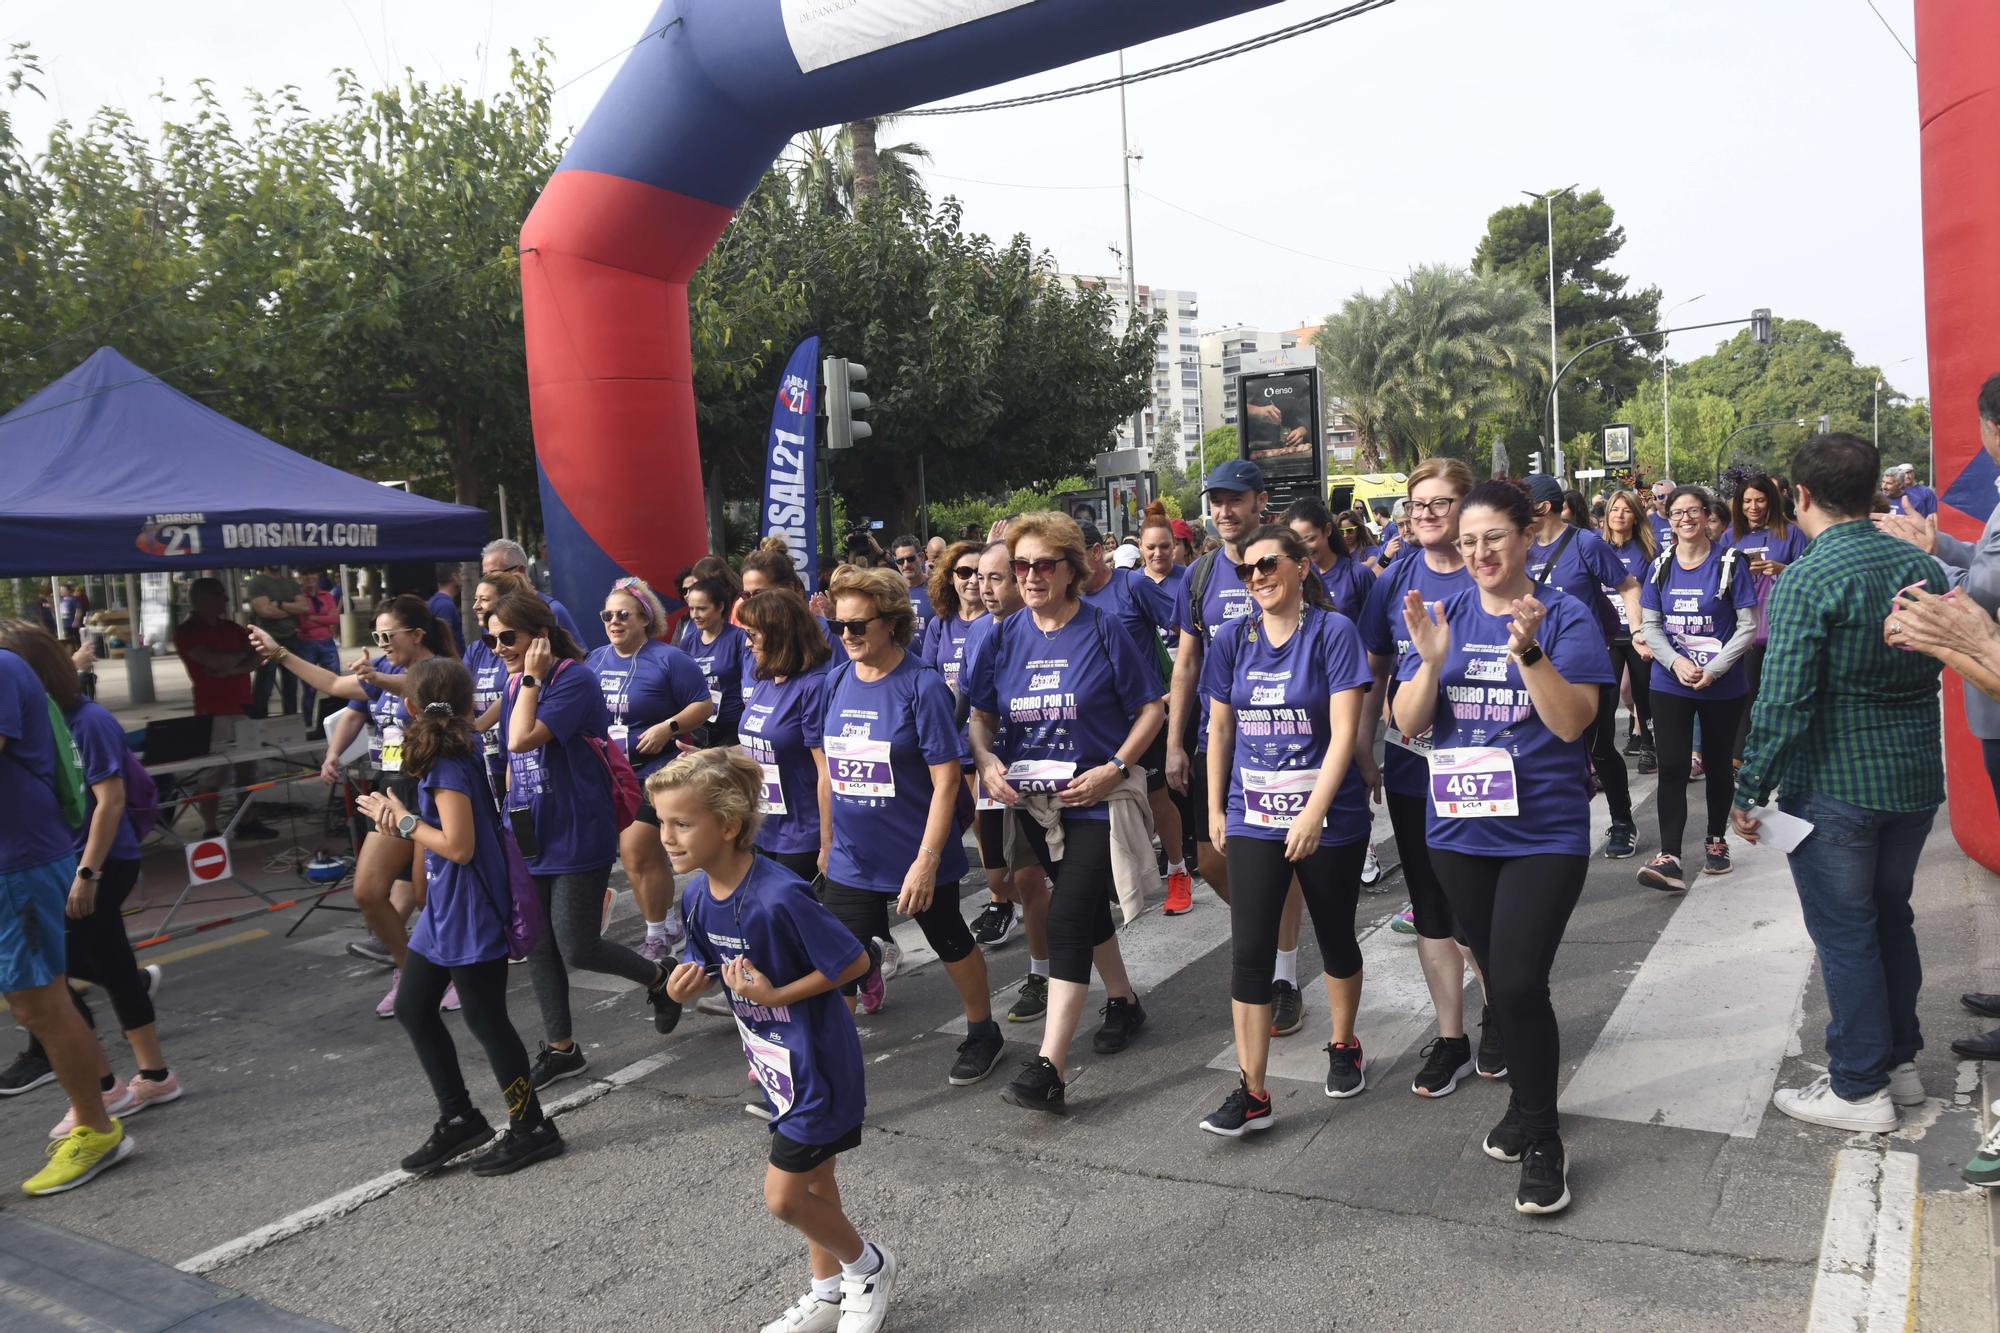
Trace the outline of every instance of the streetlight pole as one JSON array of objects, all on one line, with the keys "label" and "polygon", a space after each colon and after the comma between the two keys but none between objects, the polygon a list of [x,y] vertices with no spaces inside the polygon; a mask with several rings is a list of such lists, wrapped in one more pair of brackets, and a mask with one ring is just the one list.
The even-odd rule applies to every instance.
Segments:
[{"label": "streetlight pole", "polygon": [[[1118,53],[1121,141],[1121,154],[1125,231],[1125,255],[1128,296],[1128,319],[1137,319],[1138,313],[1130,172],[1130,167],[1134,154],[1130,148],[1124,83],[1125,67],[1122,49]],[[1144,407],[1143,402],[1133,416],[1134,448],[1144,451],[1147,447],[1144,430]],[[1148,395],[1152,394],[1150,372],[1148,378]]]},{"label": "streetlight pole", "polygon": [[[1663,458],[1662,477],[1670,479],[1672,475],[1671,464],[1671,426],[1669,389],[1670,371],[1670,361],[1664,341],[1662,347],[1663,403]],[[1701,300],[1705,294],[1699,294],[1695,297],[1686,299],[1671,306],[1662,318],[1663,324],[1669,321],[1674,311],[1684,306]]]},{"label": "streetlight pole", "polygon": [[1563,455],[1560,445],[1560,428],[1559,405],[1555,391],[1558,363],[1556,285],[1553,240],[1552,202],[1554,197],[1567,193],[1576,187],[1574,183],[1559,189],[1540,193],[1525,190],[1521,192],[1544,203],[1548,254],[1548,274],[1550,317],[1550,343],[1552,436],[1549,442],[1553,449],[1553,467],[1555,476],[1559,481],[1564,478]]},{"label": "streetlight pole", "polygon": [[1807,422],[1805,415],[1796,417],[1774,418],[1747,423],[1733,431],[1723,439],[1717,450],[1712,471],[1718,483],[1720,482],[1723,462],[1727,455],[1728,446],[1733,439],[1749,430],[1782,424],[1793,424],[1803,428]]}]

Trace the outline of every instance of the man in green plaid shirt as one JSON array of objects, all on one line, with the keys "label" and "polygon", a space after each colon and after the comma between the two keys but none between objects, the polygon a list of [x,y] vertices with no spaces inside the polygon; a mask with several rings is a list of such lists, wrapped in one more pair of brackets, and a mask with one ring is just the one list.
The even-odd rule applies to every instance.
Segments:
[{"label": "man in green plaid shirt", "polygon": [[1759,824],[1749,813],[1779,791],[1779,809],[1814,826],[1788,857],[1808,930],[1817,950],[1831,1013],[1826,1035],[1828,1074],[1803,1089],[1778,1089],[1777,1108],[1796,1119],[1850,1131],[1888,1132],[1899,1125],[1898,1106],[1923,1104],[1914,1058],[1922,1043],[1916,1010],[1921,971],[1910,903],[1915,867],[1944,794],[1938,662],[1885,645],[1882,626],[1898,591],[1915,585],[1942,594],[1946,583],[1934,560],[1874,526],[1870,516],[1881,467],[1876,449],[1853,435],[1829,433],[1802,445],[1792,464],[1798,520],[1812,544],[1781,576],[1770,598],[1768,646],[1736,790],[1733,823],[1740,836],[1755,842]]}]

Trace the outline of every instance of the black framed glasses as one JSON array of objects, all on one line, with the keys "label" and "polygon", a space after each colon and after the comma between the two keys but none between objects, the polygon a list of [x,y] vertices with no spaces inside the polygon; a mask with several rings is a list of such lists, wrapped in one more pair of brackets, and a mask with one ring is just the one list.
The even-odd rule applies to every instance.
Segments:
[{"label": "black framed glasses", "polygon": [[977,568],[970,566],[958,566],[951,571],[953,578],[963,581],[977,580],[979,573]]},{"label": "black framed glasses", "polygon": [[1030,572],[1047,579],[1058,567],[1066,567],[1067,561],[1060,558],[1041,558],[1030,560],[1016,558],[1010,561],[1010,567],[1016,579],[1025,578]]},{"label": "black framed glasses", "polygon": [[1238,562],[1233,565],[1240,580],[1247,583],[1253,574],[1271,578],[1285,561],[1286,557],[1273,553],[1253,562]]},{"label": "black framed glasses", "polygon": [[835,618],[827,618],[826,623],[830,631],[842,637],[863,637],[869,624],[883,618],[877,615],[844,620]]},{"label": "black framed glasses", "polygon": [[1408,512],[1413,516],[1424,516],[1443,517],[1449,514],[1459,501],[1456,497],[1441,497],[1428,501],[1418,501],[1412,500],[1407,502]]},{"label": "black framed glasses", "polygon": [[508,629],[503,631],[485,633],[480,636],[482,643],[488,648],[502,647],[513,648],[526,632],[517,630]]}]

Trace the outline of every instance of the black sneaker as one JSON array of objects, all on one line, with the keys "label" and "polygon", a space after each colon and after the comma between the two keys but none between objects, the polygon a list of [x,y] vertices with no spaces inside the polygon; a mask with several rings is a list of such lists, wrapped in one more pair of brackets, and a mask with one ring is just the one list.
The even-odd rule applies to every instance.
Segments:
[{"label": "black sneaker", "polygon": [[1614,821],[1609,828],[1605,853],[1606,859],[1626,859],[1636,855],[1637,833],[1636,827],[1631,821]]},{"label": "black sneaker", "polygon": [[976,942],[985,947],[997,947],[1006,942],[1014,933],[1017,917],[1015,906],[1011,902],[989,901],[973,923],[972,932]]},{"label": "black sneaker", "polygon": [[1677,856],[1662,852],[1638,872],[1638,883],[1667,892],[1679,893],[1685,891],[1686,886],[1682,876],[1681,864]]},{"label": "black sneaker", "polygon": [[1273,983],[1271,1035],[1275,1037],[1291,1035],[1297,1032],[1302,1025],[1303,1015],[1302,995],[1298,987],[1290,982],[1280,980]]},{"label": "black sneaker", "polygon": [[586,1071],[589,1063],[587,1055],[574,1043],[568,1050],[559,1050],[544,1042],[540,1047],[531,1068],[530,1081],[537,1092],[555,1082],[580,1075]]},{"label": "black sneaker", "polygon": [[1250,1132],[1270,1129],[1273,1123],[1272,1104],[1268,1092],[1260,1098],[1249,1093],[1245,1083],[1240,1083],[1226,1098],[1220,1108],[1202,1120],[1199,1127],[1204,1131],[1224,1137],[1239,1138]]},{"label": "black sneaker", "polygon": [[1508,1073],[1500,1024],[1489,1005],[1482,1005],[1481,1034],[1476,1057],[1477,1074],[1482,1077],[1492,1079],[1504,1078]]},{"label": "black sneaker", "polygon": [[0,1074],[0,1096],[15,1096],[51,1082],[55,1079],[51,1066],[44,1056],[35,1050],[30,1049],[22,1051]]},{"label": "black sneaker", "polygon": [[657,1034],[664,1035],[672,1033],[680,1022],[684,1007],[667,993],[667,970],[663,968],[661,977],[656,987],[647,989],[647,998],[653,1010],[653,1023]]},{"label": "black sneaker", "polygon": [[1006,1014],[1007,1021],[1014,1023],[1030,1022],[1044,1015],[1047,1008],[1047,992],[1048,978],[1031,972],[1023,981],[1016,1000]]},{"label": "black sneaker", "polygon": [[552,1121],[544,1119],[531,1128],[525,1129],[510,1128],[495,1144],[471,1163],[472,1174],[484,1177],[504,1175],[564,1153],[566,1145]]},{"label": "black sneaker", "polygon": [[1115,1053],[1125,1050],[1133,1036],[1143,1027],[1146,1017],[1144,1010],[1136,998],[1124,999],[1113,998],[1099,1011],[1105,1021],[1093,1038],[1093,1049],[1099,1053]]},{"label": "black sneaker", "polygon": [[1543,1215],[1559,1213],[1568,1207],[1571,1200],[1566,1181],[1566,1156],[1560,1139],[1546,1138],[1528,1142],[1521,1158],[1521,1171],[1515,1206],[1519,1213]]},{"label": "black sneaker", "polygon": [[969,1034],[957,1049],[957,1057],[950,1070],[948,1081],[952,1086],[968,1086],[982,1081],[997,1064],[1004,1049],[1004,1041],[996,1028],[990,1035]]},{"label": "black sneaker", "polygon": [[1424,1064],[1411,1085],[1412,1092],[1425,1098],[1439,1098],[1450,1095],[1457,1087],[1460,1079],[1470,1075],[1475,1069],[1469,1039],[1463,1036],[1455,1038],[1437,1037],[1423,1048]]},{"label": "black sneaker", "polygon": [[1528,1135],[1518,1122],[1512,1104],[1499,1122],[1488,1134],[1483,1141],[1483,1151],[1494,1160],[1507,1163],[1514,1163],[1520,1161],[1529,1143]]},{"label": "black sneaker", "polygon": [[1640,775],[1657,775],[1659,768],[1659,762],[1656,748],[1650,740],[1637,757],[1638,761],[1638,771]]},{"label": "black sneaker", "polygon": [[1731,873],[1732,867],[1727,839],[1716,838],[1707,840],[1704,847],[1705,855],[1703,873],[1709,875],[1721,875]]},{"label": "black sneaker", "polygon": [[493,1128],[476,1109],[469,1115],[437,1120],[430,1135],[419,1149],[400,1160],[402,1169],[412,1174],[421,1176],[431,1174],[455,1158],[490,1141],[494,1135]]},{"label": "black sneaker", "polygon": [[1329,1068],[1325,1086],[1325,1095],[1330,1098],[1343,1099],[1354,1096],[1365,1090],[1365,1065],[1362,1049],[1358,1041],[1337,1045],[1330,1043],[1324,1048],[1328,1056]]},{"label": "black sneaker", "polygon": [[1038,1056],[1025,1063],[1022,1071],[1001,1090],[1001,1097],[1012,1105],[1064,1116],[1067,1110],[1064,1098],[1065,1085],[1052,1062],[1045,1057]]}]

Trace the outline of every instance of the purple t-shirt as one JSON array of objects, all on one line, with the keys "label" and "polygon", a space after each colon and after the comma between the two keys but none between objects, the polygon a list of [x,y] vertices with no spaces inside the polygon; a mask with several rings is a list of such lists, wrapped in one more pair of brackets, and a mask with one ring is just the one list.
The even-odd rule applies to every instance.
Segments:
[{"label": "purple t-shirt", "polygon": [[[1331,738],[1330,698],[1344,690],[1369,688],[1374,680],[1353,623],[1338,613],[1307,606],[1297,629],[1282,647],[1271,644],[1260,614],[1240,629],[1216,637],[1204,660],[1201,687],[1206,699],[1227,703],[1234,711],[1235,737],[1226,809],[1228,835],[1283,841],[1289,834],[1288,817],[1302,808],[1325,761]],[[1330,847],[1365,839],[1371,825],[1365,784],[1350,757],[1321,831],[1320,846]],[[1194,818],[1207,819],[1207,811],[1194,811]]]},{"label": "purple t-shirt", "polygon": [[1317,572],[1337,611],[1350,620],[1358,621],[1377,579],[1359,560],[1351,555],[1336,560],[1327,570]]},{"label": "purple t-shirt", "polygon": [[462,866],[432,851],[425,851],[426,893],[423,911],[409,938],[409,948],[440,967],[463,966],[507,956],[507,928],[512,900],[506,860],[499,837],[498,817],[483,763],[464,757],[440,757],[419,782],[420,813],[430,824],[441,825],[436,793],[443,789],[463,794],[471,805],[474,833],[474,858]]},{"label": "purple t-shirt", "polygon": [[764,768],[764,815],[755,844],[766,852],[789,854],[818,850],[821,844],[818,802],[818,769],[812,752],[822,748],[821,726],[824,713],[825,666],[780,681],[753,679],[748,688],[738,738],[747,756]]},{"label": "purple t-shirt", "polygon": [[[540,854],[526,862],[530,871],[540,877],[588,871],[608,866],[617,856],[617,832],[611,805],[610,778],[603,761],[585,737],[604,737],[610,718],[593,674],[580,663],[564,659],[541,686],[536,702],[537,720],[548,728],[553,738],[535,750],[508,753],[510,784],[507,801],[509,809],[531,809]],[[504,745],[519,689],[518,679],[509,687],[503,706],[501,725]]]},{"label": "purple t-shirt", "polygon": [[[1518,666],[1508,654],[1510,615],[1491,616],[1483,608],[1477,587],[1468,587],[1443,599],[1453,645],[1440,677],[1441,694],[1430,738],[1434,751],[1460,747],[1493,747],[1505,750],[1513,762],[1518,815],[1471,818],[1440,816],[1434,803],[1427,804],[1427,833],[1430,846],[1469,855],[1512,858],[1538,854],[1589,856],[1589,758],[1584,738],[1566,742],[1549,732],[1533,709]],[[1589,608],[1570,597],[1549,597],[1537,640],[1560,675],[1571,684],[1609,684],[1613,681],[1608,650]],[[1423,663],[1414,650],[1404,656],[1397,673],[1404,682],[1414,677]]]},{"label": "purple t-shirt", "polygon": [[[761,1084],[771,1114],[769,1130],[803,1144],[832,1143],[861,1124],[866,1106],[861,1046],[854,1020],[837,989],[828,989],[796,1005],[769,1008],[750,1004],[730,992],[730,1001],[751,1070]],[[706,872],[696,872],[683,887],[681,898],[687,961],[715,967],[742,956],[775,987],[783,988],[813,973],[836,979],[862,952],[853,934],[811,895],[806,884],[779,864],[759,855],[741,884],[724,901],[715,900]]]},{"label": "purple t-shirt", "polygon": [[[1213,555],[1202,597],[1202,633],[1198,633],[1191,603],[1193,565],[1176,592],[1176,621],[1185,634],[1198,634],[1204,652],[1211,646],[1218,632],[1232,622],[1255,614],[1254,602],[1235,571],[1234,564],[1219,548]],[[1208,702],[1205,696],[1200,699],[1200,718],[1196,750],[1206,752],[1208,725]]]},{"label": "purple t-shirt", "polygon": [[[1163,579],[1156,581],[1156,585],[1171,601],[1174,609],[1171,621],[1160,627],[1159,635],[1161,643],[1171,654],[1177,651],[1179,640],[1179,609],[1186,578],[1186,566],[1174,565]],[[1153,582],[1151,576],[1141,569],[1142,576]]]},{"label": "purple t-shirt", "polygon": [[[494,652],[481,641],[476,640],[468,646],[462,660],[473,680],[474,716],[480,716],[503,696],[509,675],[505,665]],[[506,766],[502,738],[502,727],[497,723],[481,736],[487,772],[495,792],[499,791]]]},{"label": "purple t-shirt", "polygon": [[[983,613],[969,621],[957,617],[932,619],[925,629],[920,656],[940,671],[955,694],[962,694],[964,670],[969,646],[981,632],[980,628],[992,618]],[[961,763],[971,763],[972,755],[967,728],[961,727],[959,732],[961,743]]]},{"label": "purple t-shirt", "polygon": [[[897,894],[923,840],[933,795],[932,765],[960,762],[952,696],[940,673],[907,652],[897,666],[878,681],[862,682],[851,662],[840,663],[828,673],[821,737],[829,769],[833,833],[826,877],[846,887]],[[961,839],[947,832],[934,879],[939,886],[954,884],[966,874],[967,864]]]},{"label": "purple t-shirt", "polygon": [[920,584],[910,588],[910,599],[915,618],[913,636],[920,641],[924,632],[936,613],[930,599],[927,587]]},{"label": "purple t-shirt", "polygon": [[632,749],[644,731],[673,717],[691,705],[710,697],[709,686],[701,668],[685,653],[660,641],[647,640],[632,657],[624,657],[608,644],[593,651],[584,663],[596,677],[614,725],[626,726],[625,749],[636,775],[642,779],[677,756],[680,750],[671,741],[652,755],[640,755]]},{"label": "purple t-shirt", "polygon": [[[1446,574],[1431,569],[1427,556],[1419,550],[1397,560],[1375,580],[1357,626],[1365,649],[1373,656],[1391,659],[1389,696],[1392,700],[1405,658],[1415,657],[1402,614],[1406,593],[1413,588],[1429,603],[1449,597],[1470,585],[1470,576],[1464,565]],[[1428,746],[1415,752],[1392,739],[1385,742],[1383,768],[1384,789],[1405,796],[1423,797],[1428,791]]]},{"label": "purple t-shirt", "polygon": [[[401,775],[403,740],[410,717],[404,698],[365,681],[360,681],[366,698],[350,701],[346,707],[365,715],[369,722],[368,741],[370,762],[380,773]],[[383,656],[373,659],[373,670],[383,675],[404,674],[404,668]]]},{"label": "purple t-shirt", "polygon": [[[1597,534],[1578,528],[1568,529],[1569,534],[1559,534],[1553,543],[1531,545],[1527,568],[1530,579],[1539,579],[1543,585],[1567,593],[1595,615],[1606,645],[1629,633],[1622,609],[1623,601],[1605,595],[1603,587],[1615,589],[1629,576],[1620,560]],[[1564,546],[1560,556],[1551,566],[1550,559],[1559,543]]]},{"label": "purple t-shirt", "polygon": [[429,598],[428,606],[432,614],[446,625],[455,647],[462,657],[466,647],[461,612],[458,604],[450,594],[440,589]]},{"label": "purple t-shirt", "polygon": [[743,682],[751,656],[741,627],[727,623],[713,642],[704,642],[701,631],[691,625],[680,646],[705,677],[707,690],[716,710],[709,724],[712,730],[726,740],[733,738],[741,715]]},{"label": "purple t-shirt", "polygon": [[[1608,547],[1628,576],[1644,581],[1652,558],[1647,555],[1644,547],[1637,539],[1621,545],[1605,542]],[[1606,596],[1616,596],[1616,584],[1601,585]]]},{"label": "purple t-shirt", "polygon": [[[1139,571],[1115,569],[1110,580],[1098,592],[1084,594],[1084,600],[1112,618],[1124,628],[1141,660],[1153,664],[1157,676],[1159,657],[1153,646],[1162,628],[1174,626],[1177,616],[1176,596],[1165,585],[1155,584]],[[1163,676],[1159,681],[1162,696],[1170,682]]]},{"label": "purple t-shirt", "polygon": [[[84,778],[86,807],[84,823],[75,831],[72,849],[80,855],[85,847],[97,806],[96,794],[90,788],[113,777],[123,779],[128,748],[123,729],[108,711],[92,700],[80,698],[76,707],[66,718],[80,758]],[[121,817],[107,858],[113,860],[138,860],[141,855],[140,844],[127,819]]]},{"label": "purple t-shirt", "polygon": [[[1705,668],[1734,634],[1741,615],[1754,614],[1756,599],[1746,556],[1736,551],[1726,595],[1720,588],[1730,547],[1713,543],[1705,559],[1693,568],[1684,568],[1671,550],[1662,556],[1666,570],[1664,589],[1658,574],[1650,571],[1641,586],[1642,608],[1661,613],[1666,635],[1678,654]],[[1650,666],[1651,690],[1690,699],[1736,699],[1747,693],[1748,681],[1740,661],[1707,689],[1698,691],[1681,684],[1666,661],[1656,659]]]},{"label": "purple t-shirt", "polygon": [[[1005,619],[978,652],[966,690],[972,706],[1002,721],[995,754],[1010,765],[1033,762],[1036,775],[1009,779],[1019,791],[1050,792],[1062,790],[1072,777],[1107,763],[1129,736],[1136,713],[1162,696],[1157,672],[1115,620],[1086,601],[1053,637],[1040,631],[1026,607]],[[1102,804],[1065,811],[1066,817],[1106,819],[1109,813]]]},{"label": "purple t-shirt", "polygon": [[71,856],[72,830],[62,816],[54,790],[55,740],[48,713],[48,697],[34,671],[22,657],[0,648],[0,736],[6,739],[5,751],[0,753],[0,809],[7,813],[0,821],[0,875],[46,866]]},{"label": "purple t-shirt", "polygon": [[[1787,566],[1803,555],[1810,543],[1805,535],[1796,525],[1788,525],[1783,537],[1774,536],[1768,528],[1749,532],[1731,539],[1731,544],[1744,553],[1746,560],[1767,559]],[[1776,577],[1757,573],[1749,569],[1746,564],[1740,573],[1749,577],[1755,586],[1758,623],[1756,642],[1763,643],[1767,636],[1766,615],[1770,593],[1775,585]]]}]

